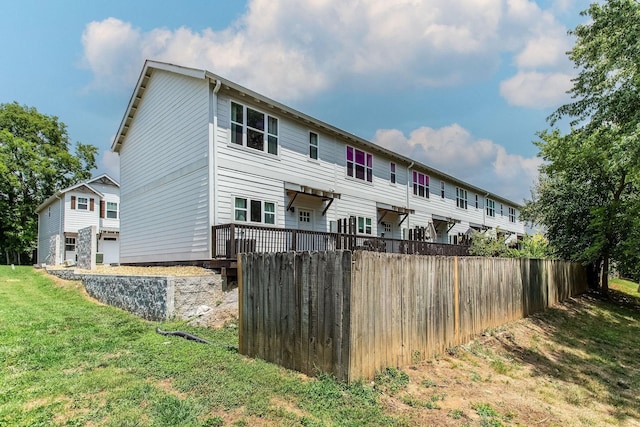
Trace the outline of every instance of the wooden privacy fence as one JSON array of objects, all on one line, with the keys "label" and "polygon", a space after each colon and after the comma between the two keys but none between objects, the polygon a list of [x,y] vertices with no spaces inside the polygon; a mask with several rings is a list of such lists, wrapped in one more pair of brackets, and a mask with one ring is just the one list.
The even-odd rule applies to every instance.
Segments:
[{"label": "wooden privacy fence", "polygon": [[483,330],[538,312],[562,300],[587,291],[586,270],[579,264],[550,260],[424,256],[379,253],[363,251],[320,252],[248,253],[239,256],[239,293],[240,315],[239,352],[248,356],[261,358],[310,375],[320,371],[331,373],[341,380],[369,379],[388,366],[403,367],[441,352],[449,347],[467,342]]}]

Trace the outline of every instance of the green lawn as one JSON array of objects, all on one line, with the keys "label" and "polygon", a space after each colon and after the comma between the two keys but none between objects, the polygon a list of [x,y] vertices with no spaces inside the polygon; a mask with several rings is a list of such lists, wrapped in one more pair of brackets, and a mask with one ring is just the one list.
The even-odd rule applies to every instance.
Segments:
[{"label": "green lawn", "polygon": [[[98,304],[85,297],[80,282],[55,282],[45,274],[28,267],[0,267],[0,426],[220,426],[287,425],[322,426],[399,425],[512,426],[535,425],[557,426],[608,425],[619,426],[636,425],[640,415],[637,402],[640,385],[640,297],[635,283],[613,279],[609,299],[589,293],[538,315],[490,330],[468,344],[401,371],[389,367],[371,382],[346,385],[322,375],[316,380],[259,360],[249,359],[237,354],[237,330],[234,326],[219,330],[191,327],[180,322],[158,323],[142,320],[121,310]],[[183,329],[213,342],[211,346],[155,333],[156,326],[166,330]]]},{"label": "green lawn", "polygon": [[[164,426],[191,425],[199,426],[272,424],[277,425],[391,425],[395,421],[384,415],[371,386],[359,383],[347,386],[325,377],[309,380],[297,374],[259,360],[250,360],[237,353],[237,328],[227,328],[217,331],[174,323],[161,324],[145,321],[115,308],[99,305],[84,298],[79,284],[55,285],[50,278],[27,267],[0,267],[0,425],[47,426],[51,425]],[[215,344],[207,345],[154,333],[157,325],[164,329],[182,329],[198,335]]]}]

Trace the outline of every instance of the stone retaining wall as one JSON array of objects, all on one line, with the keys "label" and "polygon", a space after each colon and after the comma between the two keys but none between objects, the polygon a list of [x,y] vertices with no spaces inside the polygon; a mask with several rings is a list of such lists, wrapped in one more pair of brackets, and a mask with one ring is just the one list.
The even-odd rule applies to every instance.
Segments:
[{"label": "stone retaining wall", "polygon": [[222,277],[218,275],[192,277],[158,276],[133,276],[111,275],[83,274],[73,270],[61,269],[47,269],[48,273],[67,280],[80,280],[90,296],[103,303],[123,309],[146,319],[156,321],[176,318],[189,319],[204,309],[214,309],[223,298],[224,294],[222,290]]}]

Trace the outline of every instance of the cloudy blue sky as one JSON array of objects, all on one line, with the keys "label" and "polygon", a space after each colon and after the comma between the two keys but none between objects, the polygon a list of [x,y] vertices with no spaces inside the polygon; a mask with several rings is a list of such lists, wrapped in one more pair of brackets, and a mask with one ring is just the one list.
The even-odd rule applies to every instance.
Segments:
[{"label": "cloudy blue sky", "polygon": [[585,0],[279,0],[192,0],[184,1],[152,0],[69,1],[0,0],[0,39],[2,43],[0,74],[0,104],[15,101],[59,117],[67,125],[71,140],[99,146],[99,173],[106,172],[118,178],[118,158],[109,150],[145,58],[206,69],[324,121],[520,203],[529,196],[540,162],[534,145],[535,133],[548,127],[546,117],[568,99],[566,92],[576,71],[564,53],[574,44],[567,31],[586,19],[578,14],[589,5]]}]

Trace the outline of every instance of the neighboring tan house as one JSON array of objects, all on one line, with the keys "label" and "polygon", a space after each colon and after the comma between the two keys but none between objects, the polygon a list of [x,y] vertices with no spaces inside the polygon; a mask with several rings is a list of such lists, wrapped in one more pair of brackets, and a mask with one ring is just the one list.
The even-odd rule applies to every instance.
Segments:
[{"label": "neighboring tan house", "polygon": [[120,197],[120,185],[107,175],[104,174],[59,191],[49,198],[37,208],[38,220],[38,264],[58,265],[68,260],[76,262],[76,246],[78,230],[91,226],[95,226],[97,231],[97,252],[102,255],[104,264],[119,263]]},{"label": "neighboring tan house", "polygon": [[[120,263],[191,262],[236,255],[228,248],[245,243],[238,251],[337,248],[333,233],[352,233],[357,244],[388,251],[406,250],[405,240],[456,244],[466,240],[473,230],[497,229],[514,241],[525,234],[525,225],[518,217],[521,206],[511,201],[332,126],[207,71],[147,60],[144,66],[111,149],[120,155],[122,213]],[[310,237],[303,242],[299,239],[301,233]],[[286,236],[277,232],[291,230]]]}]

